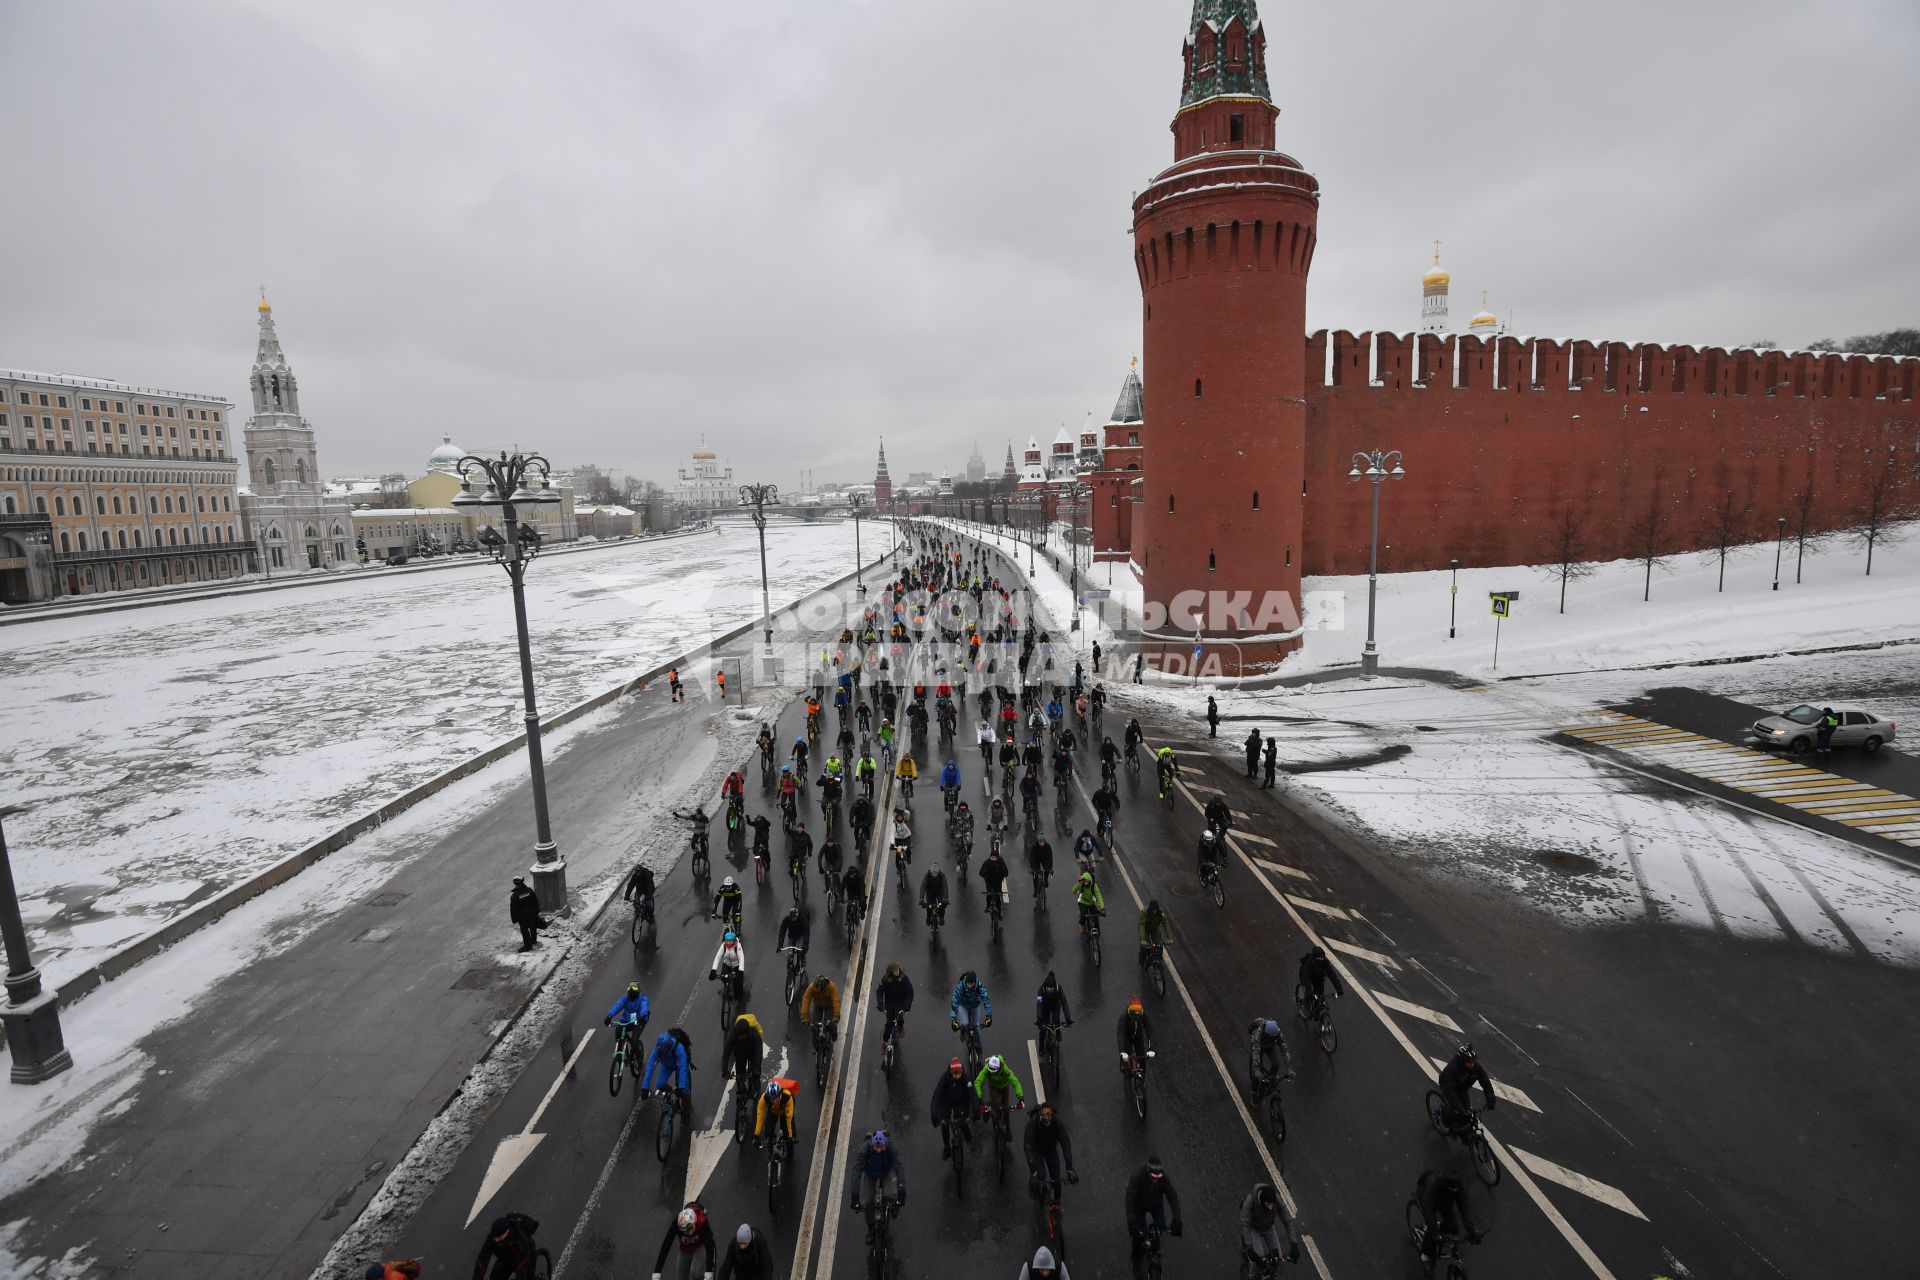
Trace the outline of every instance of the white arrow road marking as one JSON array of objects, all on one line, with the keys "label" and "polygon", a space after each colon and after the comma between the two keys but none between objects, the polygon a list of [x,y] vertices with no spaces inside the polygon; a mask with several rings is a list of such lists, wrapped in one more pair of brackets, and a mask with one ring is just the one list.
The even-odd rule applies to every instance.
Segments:
[{"label": "white arrow road marking", "polygon": [[[1523,1091],[1515,1087],[1496,1081],[1493,1086],[1498,1099],[1540,1114],[1542,1109]],[[1429,1060],[1437,1070],[1443,1069],[1448,1065],[1445,1059],[1429,1056]]]},{"label": "white arrow road marking", "polygon": [[1372,992],[1373,997],[1381,1004],[1397,1011],[1426,1021],[1454,1032],[1460,1032],[1461,1028],[1451,1017],[1440,1011],[1432,1010],[1382,992]]},{"label": "white arrow road marking", "polygon": [[1233,837],[1270,848],[1279,848],[1277,842],[1264,836],[1248,831],[1236,831],[1229,834]]},{"label": "white arrow road marking", "polygon": [[[697,1199],[733,1140],[731,1117],[736,1083],[730,1078],[725,1087],[710,1130],[694,1131],[690,1136],[687,1182],[683,1203]],[[777,1067],[767,1079],[786,1076],[788,1066],[787,1049],[782,1046]],[[763,1043],[763,1058],[769,1054],[771,1048]]]},{"label": "white arrow road marking", "polygon": [[1389,970],[1397,971],[1402,967],[1390,956],[1327,936],[1323,940],[1327,947],[1358,958],[1367,960]]},{"label": "white arrow road marking", "polygon": [[545,1135],[533,1132],[561,1085],[568,1077],[597,1029],[589,1028],[551,1085],[521,1132],[501,1140],[490,1162],[465,1224],[469,1228],[483,1207],[491,1200],[537,1147]]},{"label": "white arrow road marking", "polygon": [[[1280,873],[1300,880],[1311,881],[1312,877],[1309,873],[1286,864],[1266,858],[1262,855],[1255,854],[1262,869]],[[1229,844],[1233,843],[1233,837],[1229,835]]]},{"label": "white arrow road marking", "polygon": [[1578,1192],[1625,1213],[1647,1222],[1646,1216],[1625,1194],[1614,1188],[1521,1149],[1509,1147],[1514,1157],[1536,1176]]},{"label": "white arrow road marking", "polygon": [[1303,898],[1293,895],[1287,895],[1289,901],[1299,907],[1325,915],[1335,919],[1344,920],[1349,918],[1347,912],[1341,908],[1309,899]]}]

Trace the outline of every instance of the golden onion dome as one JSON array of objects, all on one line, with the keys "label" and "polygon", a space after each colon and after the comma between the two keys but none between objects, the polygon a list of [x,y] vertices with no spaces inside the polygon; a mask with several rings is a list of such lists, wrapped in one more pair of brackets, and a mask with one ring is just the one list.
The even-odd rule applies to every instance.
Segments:
[{"label": "golden onion dome", "polygon": [[1436,262],[1423,278],[1423,284],[1428,287],[1445,286],[1450,283],[1450,274]]},{"label": "golden onion dome", "polygon": [[717,454],[710,450],[704,448],[700,448],[693,451],[691,457],[696,460],[713,460],[717,458]]}]

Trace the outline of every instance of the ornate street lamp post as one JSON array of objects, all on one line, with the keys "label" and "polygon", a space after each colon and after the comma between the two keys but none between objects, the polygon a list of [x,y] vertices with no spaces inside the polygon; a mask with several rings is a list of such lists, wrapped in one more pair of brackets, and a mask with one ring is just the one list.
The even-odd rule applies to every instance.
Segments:
[{"label": "ornate street lamp post", "polygon": [[1382,480],[1404,478],[1401,451],[1395,450],[1383,452],[1377,449],[1368,452],[1354,453],[1348,479],[1369,479],[1372,483],[1372,526],[1369,576],[1368,631],[1362,655],[1362,668],[1364,676],[1378,674],[1378,653],[1375,636],[1377,586],[1378,532],[1380,501],[1380,485]]},{"label": "ornate street lamp post", "polygon": [[1784,532],[1787,522],[1786,516],[1777,517],[1776,554],[1776,563],[1772,586],[1773,591],[1779,591]]},{"label": "ornate street lamp post", "polygon": [[[64,1044],[58,1013],[58,993],[42,990],[41,974],[32,961],[11,870],[4,831],[0,826],[0,933],[3,937],[8,969],[4,984],[8,1001],[0,1016],[12,1061],[11,1082],[28,1084],[44,1082],[72,1067],[72,1059]],[[0,806],[0,821],[21,810],[16,806]]]},{"label": "ornate street lamp post", "polygon": [[[524,706],[524,718],[536,823],[536,863],[530,870],[542,913],[563,914],[569,911],[564,861],[560,859],[551,833],[524,592],[525,569],[542,550],[539,529],[519,519],[520,510],[561,503],[561,495],[552,488],[549,463],[540,455],[501,452],[496,459],[465,455],[455,465],[464,485],[452,500],[454,507],[500,508],[504,533],[485,525],[478,535],[479,542],[508,573],[514,609]],[[529,477],[537,475],[539,488],[529,487]]]},{"label": "ornate street lamp post", "polygon": [[766,520],[765,507],[768,503],[777,503],[779,498],[777,484],[748,484],[739,486],[739,505],[752,508],[752,517],[759,536],[759,546],[763,585],[763,631],[767,657],[770,662],[772,651],[772,634],[765,543]]},{"label": "ornate street lamp post", "polygon": [[862,495],[856,494],[851,497],[850,504],[855,525],[856,543],[856,560],[857,594],[864,595],[868,589],[862,576],[864,564],[860,549],[860,520],[865,501]]}]

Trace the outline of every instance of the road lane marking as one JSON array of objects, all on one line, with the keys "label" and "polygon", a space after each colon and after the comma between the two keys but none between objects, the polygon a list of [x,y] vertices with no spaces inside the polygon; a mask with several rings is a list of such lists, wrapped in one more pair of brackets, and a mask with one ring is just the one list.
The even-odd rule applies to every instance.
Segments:
[{"label": "road lane marking", "polygon": [[1225,795],[1224,789],[1191,781],[1187,781],[1186,785],[1192,790],[1215,795]]},{"label": "road lane marking", "polygon": [[1397,972],[1402,968],[1397,961],[1390,956],[1328,936],[1324,941],[1327,947],[1358,958],[1367,960],[1381,967]]},{"label": "road lane marking", "polygon": [[1289,898],[1295,905],[1327,916],[1334,919],[1345,920],[1350,918],[1347,912],[1342,908],[1289,894]]},{"label": "road lane marking", "polygon": [[[1494,1087],[1496,1098],[1539,1114],[1543,1110],[1523,1091],[1513,1086],[1495,1080]],[[1446,1060],[1429,1055],[1429,1060],[1437,1070],[1442,1069],[1447,1065]]]},{"label": "road lane marking", "polygon": [[614,1169],[631,1137],[641,1114],[657,1115],[657,1110],[639,1105],[637,1098],[594,1185],[576,1218],[575,1225],[552,1269],[552,1277],[556,1280],[562,1277],[582,1235],[597,1211],[597,1207],[606,1190]]},{"label": "road lane marking", "polygon": [[[1261,856],[1259,856],[1259,864],[1263,869],[1278,872],[1305,881],[1312,881],[1312,876],[1308,873],[1292,866]],[[1229,839],[1233,838],[1230,833]]]},{"label": "road lane marking", "polygon": [[1031,1072],[1030,1079],[1034,1080],[1035,1107],[1046,1105],[1045,1086],[1037,1051],[1037,1042],[1030,1038],[1027,1042]]},{"label": "road lane marking", "polygon": [[[1542,1191],[1526,1170],[1509,1159],[1505,1163],[1511,1170],[1515,1181],[1588,1267],[1597,1280],[1616,1280],[1615,1276]],[[1374,994],[1355,980],[1350,969],[1337,958],[1328,957],[1348,985],[1431,1082],[1437,1079],[1437,1073],[1424,1054],[1413,1045],[1394,1019],[1388,1016],[1374,998]],[[1326,942],[1273,885],[1263,877],[1255,876],[1307,939],[1318,946]],[[1483,1132],[1497,1153],[1507,1153],[1509,1149],[1483,1124]],[[1240,851],[1236,850],[1251,871],[1254,864]]]},{"label": "road lane marking", "polygon": [[491,1159],[464,1225],[470,1227],[484,1205],[490,1201],[538,1146],[545,1135],[533,1132],[561,1085],[571,1074],[597,1029],[588,1028],[521,1131],[500,1141]]},{"label": "road lane marking", "polygon": [[1920,813],[1920,808],[1909,806],[1879,810],[1840,820],[1846,825],[1871,830],[1878,834],[1883,834],[1886,828],[1903,828],[1911,824]]},{"label": "road lane marking", "polygon": [[1399,1012],[1428,1022],[1457,1033],[1462,1031],[1458,1024],[1448,1015],[1443,1012],[1431,1009],[1383,992],[1372,992],[1376,999],[1383,1005]]},{"label": "road lane marking", "polygon": [[1278,843],[1270,838],[1248,831],[1230,831],[1230,838],[1239,838],[1270,848],[1279,848]]},{"label": "road lane marking", "polygon": [[1891,806],[1912,805],[1904,797],[1888,796],[1844,801],[1805,802],[1795,805],[1804,812],[1820,816],[1843,814],[1863,814],[1885,810]]},{"label": "road lane marking", "polygon": [[1510,1148],[1516,1159],[1535,1175],[1582,1194],[1643,1221],[1648,1221],[1646,1216],[1622,1191],[1518,1148]]}]

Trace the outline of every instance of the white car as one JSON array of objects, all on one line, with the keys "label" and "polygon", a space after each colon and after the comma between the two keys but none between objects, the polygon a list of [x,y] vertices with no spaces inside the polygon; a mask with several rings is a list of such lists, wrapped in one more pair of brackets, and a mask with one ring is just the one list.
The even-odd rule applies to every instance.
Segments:
[{"label": "white car", "polygon": [[[1802,755],[1817,746],[1817,728],[1828,705],[1801,704],[1785,712],[1755,721],[1750,731],[1756,745]],[[1831,704],[1831,709],[1839,722],[1831,739],[1834,747],[1857,746],[1870,753],[1896,738],[1896,724],[1857,707]]]}]

